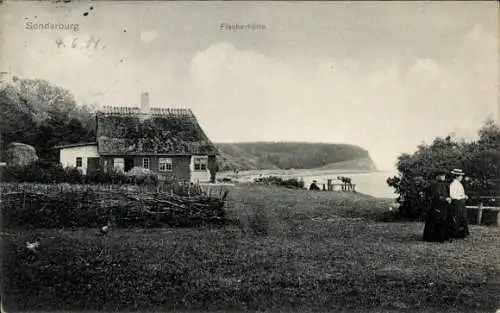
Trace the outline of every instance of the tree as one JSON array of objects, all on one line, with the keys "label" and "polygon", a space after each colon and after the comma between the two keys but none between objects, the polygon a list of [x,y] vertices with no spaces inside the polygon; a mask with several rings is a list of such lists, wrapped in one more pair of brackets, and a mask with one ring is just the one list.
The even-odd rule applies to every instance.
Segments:
[{"label": "tree", "polygon": [[95,141],[95,120],[89,106],[78,106],[74,98],[68,90],[51,84],[45,80],[37,79],[32,80],[15,78],[12,83],[6,85],[0,92],[0,131],[3,135],[3,147],[12,142],[20,142],[35,146],[41,158],[54,159],[57,155],[53,149],[55,145],[75,143],[82,141]]},{"label": "tree", "polygon": [[492,120],[488,120],[478,133],[480,138],[476,141],[470,142],[459,140],[450,135],[445,138],[436,138],[431,145],[421,144],[413,155],[403,154],[398,158],[397,165],[399,176],[388,178],[387,182],[399,195],[398,200],[401,204],[401,212],[403,216],[410,218],[420,217],[426,208],[426,200],[425,193],[428,186],[436,169],[452,170],[454,168],[462,168],[470,179],[466,186],[469,195],[496,195],[499,191],[500,183],[498,179],[499,175],[500,153],[498,149],[500,145],[500,128]]}]

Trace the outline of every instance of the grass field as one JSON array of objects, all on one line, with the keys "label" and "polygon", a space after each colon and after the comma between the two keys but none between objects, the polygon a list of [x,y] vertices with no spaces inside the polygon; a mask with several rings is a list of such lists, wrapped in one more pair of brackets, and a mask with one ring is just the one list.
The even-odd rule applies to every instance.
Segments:
[{"label": "grass field", "polygon": [[[464,240],[441,244],[421,242],[422,223],[393,222],[385,223],[375,221],[375,217],[386,209],[388,201],[363,195],[333,192],[314,192],[269,186],[238,185],[231,187],[227,205],[229,216],[239,223],[221,228],[181,229],[114,229],[106,236],[99,236],[97,229],[43,229],[20,230],[3,228],[3,304],[6,311],[25,310],[48,311],[77,309],[115,311],[133,310],[186,312],[190,311],[239,312],[243,310],[277,312],[493,312],[500,307],[500,228],[471,226],[472,237]],[[23,243],[39,236],[41,245],[35,256],[27,253]]]}]

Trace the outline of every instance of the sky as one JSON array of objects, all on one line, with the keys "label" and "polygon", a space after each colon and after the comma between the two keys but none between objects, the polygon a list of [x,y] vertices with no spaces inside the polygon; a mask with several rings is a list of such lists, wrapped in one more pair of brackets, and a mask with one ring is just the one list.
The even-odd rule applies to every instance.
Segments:
[{"label": "sky", "polygon": [[[80,104],[123,106],[139,106],[141,92],[149,91],[151,106],[191,108],[208,136],[215,142],[268,141],[301,141],[357,144],[368,150],[380,170],[393,170],[398,154],[413,152],[419,144],[453,132],[458,136],[472,139],[487,118],[499,119],[499,11],[497,2],[161,2],[148,1],[134,2],[7,2],[2,5],[3,30],[2,69],[22,78],[41,78],[68,89]],[[77,29],[33,29],[37,23],[76,25]],[[253,29],[231,29],[221,24],[254,25]]]}]

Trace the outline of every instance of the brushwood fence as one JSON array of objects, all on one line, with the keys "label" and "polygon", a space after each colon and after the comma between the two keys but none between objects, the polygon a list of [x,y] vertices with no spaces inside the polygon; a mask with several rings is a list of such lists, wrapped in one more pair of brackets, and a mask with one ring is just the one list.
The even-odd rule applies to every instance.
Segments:
[{"label": "brushwood fence", "polygon": [[55,184],[21,183],[0,183],[0,193],[17,192],[52,192],[56,191],[65,192],[81,192],[86,190],[90,190],[96,192],[121,191],[144,193],[166,193],[179,196],[185,196],[189,197],[193,196],[204,195],[212,197],[218,197],[223,195],[225,189],[219,185],[205,184],[181,183],[169,183],[154,185],[114,184],[71,184],[67,183]]},{"label": "brushwood fence", "polygon": [[99,185],[74,185],[66,184],[52,185],[30,184],[0,184],[0,193],[3,226],[12,227],[57,228],[72,227],[97,227],[109,223],[121,227],[152,227],[173,226],[186,227],[210,224],[225,224],[226,220],[224,205],[228,191],[220,187],[189,184],[174,186]]}]

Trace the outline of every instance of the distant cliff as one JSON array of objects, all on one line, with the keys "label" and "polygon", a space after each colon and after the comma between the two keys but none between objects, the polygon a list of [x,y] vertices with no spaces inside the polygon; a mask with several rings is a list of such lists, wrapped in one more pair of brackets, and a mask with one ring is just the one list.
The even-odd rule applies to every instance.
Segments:
[{"label": "distant cliff", "polygon": [[345,144],[308,143],[298,142],[248,142],[244,143],[218,143],[216,145],[220,153],[219,162],[220,171],[244,170],[267,169],[315,169],[319,168],[332,169],[376,171],[376,167],[369,155],[368,151],[358,146]]}]

